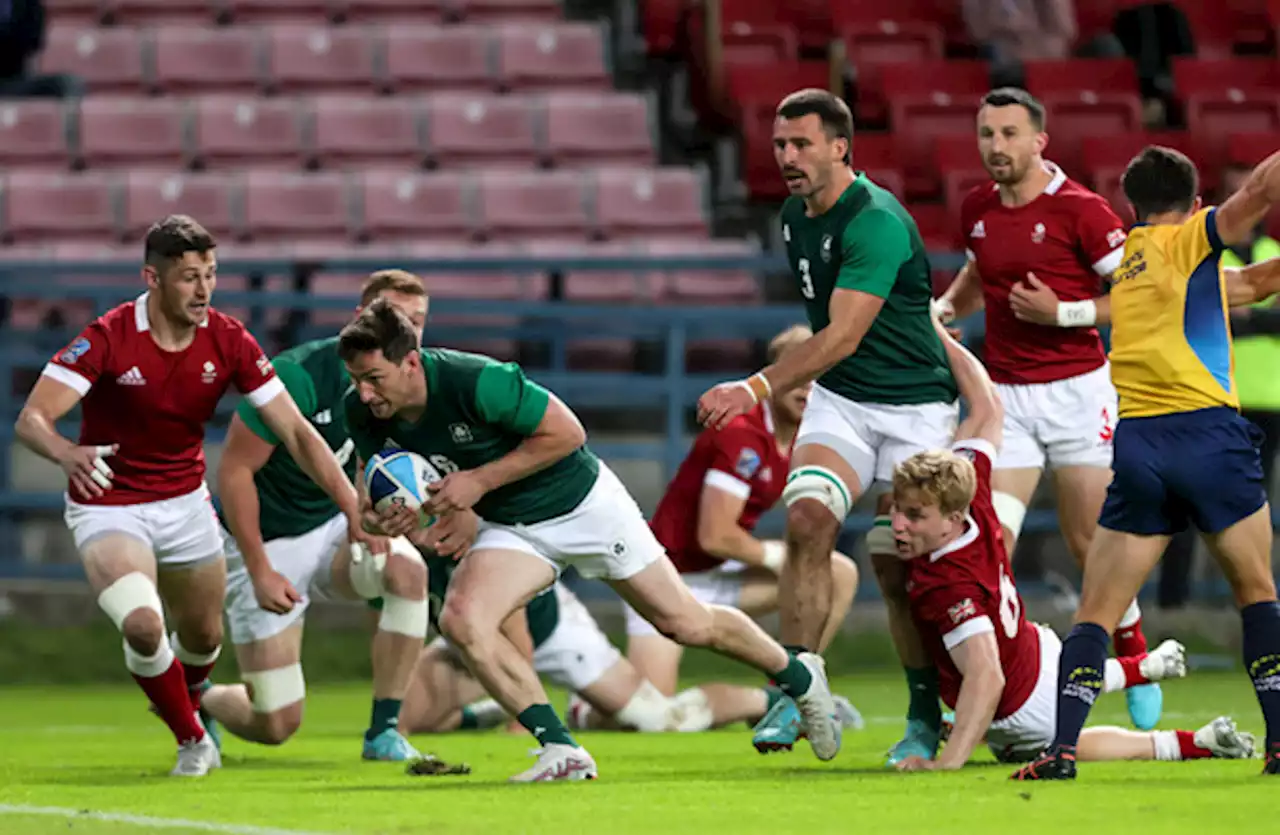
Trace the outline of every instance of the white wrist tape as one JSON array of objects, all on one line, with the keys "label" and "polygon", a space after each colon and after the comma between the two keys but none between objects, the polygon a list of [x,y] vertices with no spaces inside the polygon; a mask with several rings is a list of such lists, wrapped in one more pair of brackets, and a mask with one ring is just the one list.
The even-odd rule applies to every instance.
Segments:
[{"label": "white wrist tape", "polygon": [[951,301],[944,298],[931,299],[930,306],[930,311],[932,315],[942,323],[946,324],[954,320],[955,316],[955,310]]},{"label": "white wrist tape", "polygon": [[1097,319],[1097,312],[1096,303],[1092,300],[1085,300],[1076,302],[1059,302],[1057,309],[1057,323],[1059,327],[1069,328],[1074,327],[1086,327],[1094,325]]},{"label": "white wrist tape", "polygon": [[787,550],[784,542],[776,540],[762,541],[763,553],[763,566],[776,574],[780,573],[787,557]]}]

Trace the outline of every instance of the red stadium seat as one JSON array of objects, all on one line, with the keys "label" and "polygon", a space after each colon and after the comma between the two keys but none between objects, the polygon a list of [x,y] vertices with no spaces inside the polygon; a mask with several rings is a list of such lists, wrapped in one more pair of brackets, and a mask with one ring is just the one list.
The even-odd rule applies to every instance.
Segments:
[{"label": "red stadium seat", "polygon": [[356,23],[375,22],[385,24],[421,25],[440,19],[441,15],[454,4],[450,0],[343,0],[344,12],[347,21]]},{"label": "red stadium seat", "polygon": [[456,243],[473,237],[477,229],[470,186],[471,177],[453,174],[417,174],[382,172],[369,172],[361,177],[358,189],[363,211],[363,233],[373,241],[419,241],[429,239],[444,240]]},{"label": "red stadium seat", "polygon": [[1226,150],[1226,138],[1234,133],[1280,133],[1280,94],[1273,93],[1266,96],[1256,95],[1240,99],[1208,95],[1188,97],[1185,111],[1187,126],[1195,141],[1206,150],[1207,161],[1212,165],[1218,164]]},{"label": "red stadium seat", "polygon": [[284,93],[317,89],[334,92],[341,90],[370,91],[376,89],[374,40],[360,27],[289,27],[271,28],[267,41],[267,57],[268,75],[272,89]]},{"label": "red stadium seat", "polygon": [[1133,63],[1127,58],[1109,59],[1077,59],[1034,61],[1025,64],[1025,78],[1028,90],[1040,98],[1050,94],[1076,93],[1125,93],[1138,95],[1139,89],[1136,71]]},{"label": "red stadium seat", "polygon": [[315,240],[322,241],[350,235],[353,225],[350,196],[345,176],[331,173],[309,174],[250,172],[245,177],[244,202],[244,228],[248,235],[257,242]]},{"label": "red stadium seat", "polygon": [[233,204],[235,189],[227,177],[215,175],[132,172],[124,178],[124,199],[123,236],[129,240],[140,240],[153,222],[167,215],[180,212],[195,217],[216,236],[229,238],[238,230]]},{"label": "red stadium seat", "polygon": [[594,89],[604,87],[608,80],[605,64],[602,30],[595,24],[557,24],[559,25],[505,26],[497,30],[497,63],[499,82],[509,89],[538,89],[573,87]]},{"label": "red stadium seat", "polygon": [[917,61],[931,61],[943,58],[943,30],[933,23],[889,20],[848,24],[839,29],[839,36],[845,45],[847,59],[860,70],[866,65],[900,64]]},{"label": "red stadium seat", "polygon": [[799,39],[794,27],[782,25],[761,25],[741,23],[732,23],[724,26],[722,33],[722,53],[726,62],[739,63],[756,63],[792,61],[799,57]]},{"label": "red stadium seat", "polygon": [[13,173],[0,183],[6,209],[3,233],[8,242],[21,244],[56,242],[74,238],[86,241],[107,241],[113,239],[117,230],[116,203],[111,181],[101,174],[51,175]]},{"label": "red stadium seat", "polygon": [[626,93],[566,93],[548,95],[546,116],[547,156],[552,163],[563,166],[611,161],[650,163],[654,157],[655,138],[646,99],[642,95]]},{"label": "red stadium seat", "polygon": [[81,102],[79,113],[79,161],[88,168],[123,166],[175,169],[184,167],[190,159],[190,151],[187,145],[189,114],[181,102],[175,99],[120,99],[89,97]]},{"label": "red stadium seat", "polygon": [[683,0],[648,0],[640,5],[641,26],[648,54],[653,55],[667,55],[674,52],[681,38],[682,31],[688,28],[687,18],[688,8]]},{"label": "red stadium seat", "polygon": [[74,30],[55,28],[49,32],[44,50],[39,55],[37,62],[40,72],[70,74],[82,79],[90,93],[142,92],[144,85],[143,41],[139,31],[130,29],[96,29]]},{"label": "red stadium seat", "polygon": [[7,166],[66,168],[69,161],[67,110],[60,101],[0,101],[0,170]]},{"label": "red stadium seat", "polygon": [[245,167],[282,167],[300,164],[305,155],[302,120],[296,103],[287,100],[214,98],[198,100],[195,119],[196,155],[205,168]]},{"label": "red stadium seat", "polygon": [[945,204],[950,216],[950,224],[959,231],[960,210],[963,200],[974,188],[991,183],[991,178],[985,170],[980,167],[976,169],[954,170],[945,173],[943,177]]},{"label": "red stadium seat", "polygon": [[405,27],[392,27],[387,31],[386,62],[389,86],[396,91],[422,89],[462,89],[491,88],[495,82],[494,74],[495,62],[489,29],[473,26],[435,27]]},{"label": "red stadium seat", "polygon": [[597,175],[595,205],[596,222],[602,234],[614,238],[659,235],[687,235],[702,238],[706,233],[706,200],[703,181],[693,169],[672,167],[656,169],[622,168],[601,170]]},{"label": "red stadium seat", "polygon": [[1116,0],[1075,0],[1075,11],[1079,42],[1086,42],[1097,36],[1112,33],[1114,18],[1119,6]]},{"label": "red stadium seat", "polygon": [[325,169],[352,166],[421,167],[426,158],[419,115],[413,102],[398,98],[378,98],[336,95],[316,97],[311,103],[313,112],[312,123],[313,153],[319,165]]},{"label": "red stadium seat", "polygon": [[168,24],[187,23],[198,25],[213,23],[222,4],[216,0],[110,0],[112,21],[118,25],[137,26],[160,23]]},{"label": "red stadium seat", "polygon": [[1105,172],[1108,181],[1113,178],[1118,182],[1118,172],[1123,172],[1132,158],[1148,145],[1161,145],[1181,151],[1195,160],[1197,156],[1188,133],[1168,131],[1164,132],[1137,132],[1109,136],[1087,137],[1081,140],[1080,147],[1081,168],[1077,180],[1097,186],[1099,174]]},{"label": "red stadium seat", "polygon": [[782,63],[731,65],[725,67],[726,93],[728,101],[736,106],[744,106],[748,102],[758,103],[773,109],[783,97],[798,89],[811,87],[827,89],[830,81],[829,65],[824,61],[796,61]]},{"label": "red stadium seat", "polygon": [[[763,102],[749,102],[744,105],[740,127],[743,139],[741,147],[741,169],[740,174],[751,197],[762,200],[782,200],[789,194],[775,162],[772,145],[772,134],[776,105]],[[862,164],[855,160],[856,165]]]},{"label": "red stadium seat", "polygon": [[222,91],[257,91],[264,83],[264,49],[261,34],[256,30],[245,28],[220,29],[204,27],[181,28],[165,27],[155,31],[155,68],[154,87],[162,92]]},{"label": "red stadium seat", "polygon": [[429,156],[440,167],[446,168],[457,165],[494,165],[532,168],[539,155],[539,139],[533,100],[522,96],[476,95],[467,96],[443,94],[428,99],[426,120]]},{"label": "red stadium seat", "polygon": [[932,0],[824,0],[829,6],[832,31],[839,33],[852,28],[862,28],[896,24],[900,27],[912,27],[922,25],[934,27],[943,34],[949,45],[967,46],[968,35],[961,16],[959,3]]},{"label": "red stadium seat", "polygon": [[1137,95],[1128,93],[1096,93],[1087,91],[1077,94],[1064,93],[1046,95],[1042,100],[1048,113],[1047,129],[1052,141],[1050,156],[1069,173],[1079,168],[1079,147],[1084,138],[1102,136],[1118,136],[1141,130],[1143,125],[1141,101]]},{"label": "red stadium seat", "polygon": [[259,24],[267,23],[318,24],[325,23],[334,13],[341,12],[346,4],[347,0],[217,0],[225,9],[226,14],[238,24],[248,23]]},{"label": "red stadium seat", "polygon": [[976,134],[941,136],[935,140],[933,148],[933,163],[936,171],[943,175],[957,171],[968,172],[985,170]]},{"label": "red stadium seat", "polygon": [[103,3],[98,0],[44,0],[47,16],[59,26],[70,25],[95,25],[101,20],[103,7]]},{"label": "red stadium seat", "polygon": [[1280,87],[1280,66],[1273,60],[1261,58],[1227,58],[1215,59],[1193,58],[1173,58],[1173,76],[1176,89],[1183,98],[1207,95],[1216,95],[1239,99],[1253,93],[1271,93]]},{"label": "red stadium seat", "polygon": [[894,134],[902,146],[903,167],[907,176],[906,191],[910,198],[936,195],[938,185],[932,171],[933,143],[936,136],[973,135],[978,102],[988,88],[988,69],[984,63],[975,61],[947,61],[912,64],[910,72],[893,73],[882,78],[889,103]]},{"label": "red stadium seat", "polygon": [[576,172],[523,173],[516,172],[501,172],[481,177],[479,202],[481,222],[487,234],[496,239],[529,240],[542,237],[579,235],[586,239],[592,224],[587,214],[582,175]]},{"label": "red stadium seat", "polygon": [[963,242],[960,228],[947,205],[929,203],[931,204],[910,204],[908,208],[915,221],[926,248],[930,251],[954,251],[963,249]]},{"label": "red stadium seat", "polygon": [[545,20],[552,21],[561,17],[561,4],[556,0],[452,0],[447,6],[451,12],[458,14],[467,21],[483,21],[506,22]]},{"label": "red stadium seat", "polygon": [[1254,167],[1276,151],[1280,145],[1276,134],[1271,132],[1264,133],[1234,133],[1229,137],[1227,145],[1227,162]]}]

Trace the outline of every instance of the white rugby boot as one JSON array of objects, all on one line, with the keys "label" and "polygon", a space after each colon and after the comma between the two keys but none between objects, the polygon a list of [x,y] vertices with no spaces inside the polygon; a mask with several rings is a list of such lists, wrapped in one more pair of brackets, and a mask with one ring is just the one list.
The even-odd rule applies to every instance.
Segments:
[{"label": "white rugby boot", "polygon": [[842,724],[838,716],[826,677],[824,660],[819,655],[807,652],[798,654],[797,658],[811,672],[812,682],[806,693],[793,697],[801,716],[801,727],[819,761],[828,761],[834,759],[840,750],[842,738]]},{"label": "white rugby boot", "polygon": [[190,777],[204,777],[210,770],[221,766],[220,753],[210,734],[206,733],[197,741],[189,741],[181,744],[178,749],[177,763],[170,773],[171,776]]},{"label": "white rugby boot", "polygon": [[1256,754],[1256,739],[1252,734],[1238,730],[1234,721],[1228,717],[1218,717],[1208,724],[1196,731],[1193,736],[1194,743],[1199,747],[1210,750],[1215,758],[1238,759],[1252,759]]},{"label": "white rugby boot", "polygon": [[1170,639],[1163,642],[1139,662],[1139,670],[1145,678],[1152,682],[1186,677],[1187,671],[1185,647],[1175,640]]},{"label": "white rugby boot", "polygon": [[542,782],[568,780],[596,780],[598,776],[596,763],[589,753],[583,748],[557,743],[553,743],[532,751],[538,758],[534,766],[525,771],[510,778],[509,782]]}]

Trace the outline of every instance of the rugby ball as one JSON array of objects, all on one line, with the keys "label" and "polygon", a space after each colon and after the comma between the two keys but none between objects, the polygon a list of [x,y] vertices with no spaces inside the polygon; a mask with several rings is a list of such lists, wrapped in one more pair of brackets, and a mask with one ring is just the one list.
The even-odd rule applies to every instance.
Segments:
[{"label": "rugby ball", "polygon": [[439,480],[439,473],[426,459],[419,455],[405,450],[388,449],[375,453],[366,464],[364,476],[366,488],[374,509],[379,513],[399,505],[418,511],[421,527],[427,527],[434,523],[436,517],[422,510],[422,505],[429,500],[428,485]]}]

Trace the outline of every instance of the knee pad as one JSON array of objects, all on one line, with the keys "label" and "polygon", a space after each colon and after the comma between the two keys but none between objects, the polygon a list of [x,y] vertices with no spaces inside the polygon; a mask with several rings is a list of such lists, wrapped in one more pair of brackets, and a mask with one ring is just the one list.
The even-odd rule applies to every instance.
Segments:
[{"label": "knee pad", "polygon": [[131,673],[143,678],[155,678],[165,673],[172,665],[175,659],[175,654],[167,638],[162,633],[160,643],[154,655],[149,657],[141,654],[131,646],[126,639],[123,643],[126,667]]},{"label": "knee pad", "polygon": [[617,712],[614,718],[622,726],[644,732],[661,732],[675,730],[674,724],[675,712],[672,700],[665,696],[648,680],[644,680],[625,706]]},{"label": "knee pad", "polygon": [[[351,543],[350,582],[354,591],[365,600],[372,600],[382,596],[386,593],[384,577],[388,554],[373,554],[360,543]],[[422,557],[415,546],[405,537],[397,537],[390,540],[390,552],[404,557],[421,561]]]},{"label": "knee pad", "polygon": [[1009,493],[998,491],[993,491],[992,496],[993,507],[1002,526],[1010,530],[1015,537],[1019,536],[1028,508],[1016,497]]},{"label": "knee pad", "polygon": [[787,507],[802,499],[814,499],[831,511],[838,521],[843,522],[849,513],[852,504],[849,490],[840,477],[833,471],[827,468],[815,466],[804,466],[794,471],[789,475],[782,496],[784,502]]},{"label": "knee pad", "polygon": [[391,594],[383,594],[383,605],[378,624],[378,630],[400,634],[424,640],[428,632],[429,611],[429,603],[427,599],[414,600]]},{"label": "knee pad", "polygon": [[97,601],[99,606],[115,624],[118,630],[123,631],[123,623],[127,616],[134,611],[144,608],[153,610],[159,615],[163,625],[163,608],[154,582],[142,572],[131,572],[118,579],[104,590],[98,597]]},{"label": "knee pad", "polygon": [[248,687],[254,712],[261,714],[269,714],[305,699],[305,683],[300,662],[288,666],[269,670],[242,673],[241,679]]},{"label": "knee pad", "polygon": [[891,525],[891,516],[876,516],[873,523],[873,527],[867,533],[865,539],[869,554],[874,555],[878,554],[893,555],[897,553],[896,542]]}]

